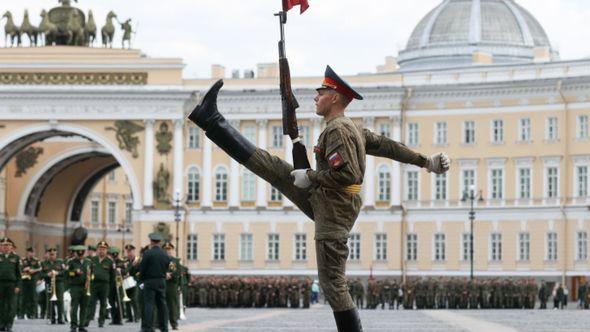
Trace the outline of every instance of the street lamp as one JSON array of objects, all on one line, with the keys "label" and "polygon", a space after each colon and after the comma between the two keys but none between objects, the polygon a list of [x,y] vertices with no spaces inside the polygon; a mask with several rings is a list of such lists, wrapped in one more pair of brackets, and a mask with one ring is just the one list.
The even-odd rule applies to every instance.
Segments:
[{"label": "street lamp", "polygon": [[125,234],[131,232],[131,230],[128,226],[126,222],[126,219],[122,219],[122,224],[118,226],[117,231],[122,233],[122,249],[125,245]]},{"label": "street lamp", "polygon": [[484,201],[483,195],[481,190],[475,195],[475,186],[471,185],[468,191],[465,191],[461,200],[463,202],[470,201],[470,210],[468,214],[470,222],[470,250],[469,248],[470,256],[470,280],[473,280],[474,276],[474,235],[473,235],[475,215],[474,205],[474,201],[477,200],[480,202]]},{"label": "street lamp", "polygon": [[176,243],[175,245],[176,257],[179,257],[179,225],[181,220],[181,216],[180,212],[181,206],[180,192],[177,191],[173,200],[174,210],[174,220],[176,224]]}]

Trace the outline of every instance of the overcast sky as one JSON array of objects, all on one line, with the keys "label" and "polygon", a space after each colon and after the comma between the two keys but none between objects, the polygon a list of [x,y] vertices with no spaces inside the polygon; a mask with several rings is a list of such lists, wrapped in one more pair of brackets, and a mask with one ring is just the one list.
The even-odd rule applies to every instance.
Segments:
[{"label": "overcast sky", "polygon": [[[113,10],[122,21],[130,17],[137,31],[132,47],[139,48],[150,57],[181,57],[187,65],[183,75],[187,78],[209,78],[211,64],[225,65],[228,74],[233,69],[255,69],[257,63],[277,62],[278,20],[272,15],[280,9],[281,0],[81,0],[75,5],[85,11],[93,10],[98,29],[103,25],[108,11]],[[297,8],[289,12],[289,20],[286,28],[287,52],[293,76],[313,76],[322,75],[326,64],[330,64],[339,74],[355,74],[361,72],[374,72],[376,66],[382,63],[387,55],[397,55],[398,50],[403,49],[412,31],[421,18],[442,1],[436,0],[309,0],[310,8],[300,17]],[[587,25],[590,14],[590,0],[517,0],[517,2],[532,13],[545,29],[554,47],[559,50],[562,59],[572,59],[590,56],[590,30]],[[48,9],[58,5],[58,0],[0,0],[0,11],[12,10],[17,24],[21,23],[24,9],[28,9],[33,23],[38,25],[40,9]],[[116,34],[116,46],[120,47],[121,34],[119,29]]]}]

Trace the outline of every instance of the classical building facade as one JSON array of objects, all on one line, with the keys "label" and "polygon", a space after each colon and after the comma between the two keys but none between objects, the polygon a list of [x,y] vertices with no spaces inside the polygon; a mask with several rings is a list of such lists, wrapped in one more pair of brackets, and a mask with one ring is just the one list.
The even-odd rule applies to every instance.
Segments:
[{"label": "classical building facade", "polygon": [[[348,273],[354,276],[469,276],[471,232],[469,191],[474,192],[473,263],[475,277],[510,276],[565,280],[572,286],[590,274],[588,257],[590,140],[589,136],[590,96],[590,59],[560,61],[538,21],[512,0],[444,1],[429,13],[418,25],[397,59],[389,58],[375,73],[344,77],[365,96],[365,101],[351,103],[347,113],[354,121],[427,155],[445,150],[452,159],[450,172],[441,176],[378,157],[368,157],[362,194],[364,206],[351,234]],[[211,79],[183,79],[181,59],[151,59],[136,51],[53,46],[55,47],[0,49],[0,163],[3,167],[0,198],[9,232],[22,247],[64,244],[71,229],[81,222],[90,230],[91,240],[103,238],[117,244],[132,241],[137,245],[146,244],[147,234],[161,222],[180,243],[180,253],[194,274],[244,274],[315,275],[314,224],[275,190],[228,157],[185,118],[214,80],[225,76],[223,66],[213,66]],[[282,133],[277,64],[260,64],[256,78],[228,78],[219,98],[219,108],[235,127],[258,146],[290,161],[290,142]],[[311,150],[324,125],[314,111],[314,89],[322,80],[318,77],[293,77],[293,87],[301,106],[298,113],[304,144]]]}]

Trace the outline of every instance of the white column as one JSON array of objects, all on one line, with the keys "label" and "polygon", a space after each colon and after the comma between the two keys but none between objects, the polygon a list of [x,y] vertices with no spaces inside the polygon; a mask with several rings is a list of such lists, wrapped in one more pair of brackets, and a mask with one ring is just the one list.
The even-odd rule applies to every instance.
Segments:
[{"label": "white column", "polygon": [[[230,166],[230,178],[229,206],[230,208],[234,207],[235,208],[239,207],[239,169],[240,171],[239,163],[232,158],[231,157]],[[230,125],[239,130],[240,126],[240,120],[231,120]]]},{"label": "white column", "polygon": [[184,122],[181,118],[174,121],[173,146],[173,167],[174,171],[173,178],[173,197],[177,197],[181,200],[184,199],[183,178],[184,178],[183,165],[184,150],[183,137],[183,132]]},{"label": "white column", "polygon": [[[367,155],[366,158],[366,164],[364,180],[364,197],[363,201],[365,206],[370,207],[375,207],[375,157]],[[368,117],[363,119],[364,125],[365,128],[371,131],[374,131],[374,117]]]},{"label": "white column", "polygon": [[[259,177],[257,177],[257,194],[256,207],[267,207],[267,185],[266,181]],[[258,147],[261,149],[266,149],[267,133],[267,128],[268,120],[257,120],[258,128]]]},{"label": "white column", "polygon": [[212,141],[208,137],[204,137],[203,158],[203,164],[202,168],[203,172],[203,179],[202,177],[203,185],[203,190],[201,202],[202,207],[212,207]]},{"label": "white column", "polygon": [[155,121],[153,119],[149,119],[144,121],[145,126],[144,137],[144,188],[143,192],[144,196],[144,206],[153,206],[153,184],[154,162],[154,125]]},{"label": "white column", "polygon": [[[288,163],[292,165],[293,163],[293,159],[292,152],[293,144],[289,136],[284,136],[285,144],[285,158],[284,160]],[[283,196],[282,201],[283,207],[293,207],[294,205],[287,197]]]},{"label": "white column", "polygon": [[[400,163],[396,161],[392,161],[392,166],[391,187],[391,206],[397,206],[401,205],[401,199],[402,195],[401,190],[402,186],[401,182],[402,180],[401,171],[401,167]],[[399,117],[391,117],[392,134],[392,138],[394,141],[401,142],[401,123]]]},{"label": "white column", "polygon": [[[321,133],[321,119],[319,118],[314,118],[312,119],[313,129],[313,133],[311,145],[313,146],[309,147],[313,150],[313,147],[317,145],[318,140]],[[311,165],[314,170],[316,168],[316,164],[315,153],[313,153],[312,156]]]}]

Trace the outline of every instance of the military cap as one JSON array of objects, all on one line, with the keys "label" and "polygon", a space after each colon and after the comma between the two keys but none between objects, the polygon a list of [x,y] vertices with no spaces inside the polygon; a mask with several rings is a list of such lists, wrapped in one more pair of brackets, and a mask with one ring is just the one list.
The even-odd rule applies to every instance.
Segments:
[{"label": "military cap", "polygon": [[118,254],[120,253],[120,249],[116,247],[109,247],[108,252],[112,254]]},{"label": "military cap", "polygon": [[48,247],[47,252],[52,253],[53,252],[57,252],[57,249],[52,247],[53,248],[49,248]]},{"label": "military cap", "polygon": [[124,247],[125,250],[132,250],[136,249],[134,245],[132,244],[126,244]]},{"label": "military cap", "polygon": [[162,241],[163,239],[162,235],[160,233],[154,232],[149,234],[149,239],[153,241]]},{"label": "military cap", "polygon": [[88,245],[88,250],[91,250],[96,251],[97,249],[96,245]]},{"label": "military cap", "polygon": [[352,87],[335,73],[329,65],[326,68],[324,78],[321,87],[317,88],[317,90],[327,89],[331,89],[336,91],[344,95],[350,100],[355,99],[362,100],[363,98],[359,93],[355,91]]},{"label": "military cap", "polygon": [[34,252],[34,248],[31,246],[25,249],[27,250],[25,251],[30,252]]},{"label": "military cap", "polygon": [[86,246],[82,245],[73,245],[75,246],[70,246],[69,249],[73,251],[85,251],[87,249]]},{"label": "military cap", "polygon": [[173,244],[169,241],[167,241],[163,246],[164,249],[173,249],[175,248]]},{"label": "military cap", "polygon": [[107,242],[105,241],[101,241],[97,243],[97,248],[102,248],[100,247],[109,248],[109,246]]},{"label": "military cap", "polygon": [[12,246],[13,242],[7,237],[4,237],[0,239],[0,244],[4,245],[5,244],[11,244]]}]

